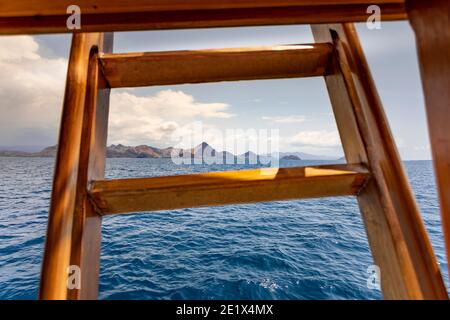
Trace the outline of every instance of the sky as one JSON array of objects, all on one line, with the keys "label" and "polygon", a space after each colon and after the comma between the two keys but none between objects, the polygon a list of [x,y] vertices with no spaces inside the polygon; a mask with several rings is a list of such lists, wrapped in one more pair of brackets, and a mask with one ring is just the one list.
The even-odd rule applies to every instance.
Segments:
[{"label": "sky", "polygon": [[[108,144],[121,143],[127,145],[147,144],[158,147],[175,146],[174,135],[183,136],[190,132],[195,125],[202,123],[204,136],[196,138],[198,143],[205,140],[220,151],[224,148],[221,137],[232,140],[241,138],[237,130],[267,130],[279,130],[279,151],[288,152],[300,151],[314,154],[341,157],[343,153],[323,77],[312,78],[246,81],[112,90],[109,124]],[[16,36],[0,37],[0,147],[33,146],[37,148],[56,144],[66,75],[71,36],[65,35]],[[431,159],[423,98],[413,34],[408,22],[383,22],[380,29],[369,30],[365,24],[358,24],[357,28],[402,159],[406,160]],[[238,47],[284,44],[306,44],[314,42],[308,26],[277,26],[273,27],[259,27],[132,32],[115,33],[114,52],[133,52]]]}]

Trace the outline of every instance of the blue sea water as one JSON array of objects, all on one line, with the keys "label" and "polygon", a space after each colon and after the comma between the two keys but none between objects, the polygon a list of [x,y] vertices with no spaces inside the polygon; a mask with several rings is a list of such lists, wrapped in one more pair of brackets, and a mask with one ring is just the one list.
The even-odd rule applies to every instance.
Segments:
[{"label": "blue sea water", "polygon": [[[373,264],[360,214],[354,198],[343,197],[339,198],[267,203],[108,216],[103,219],[100,288],[100,299],[381,299],[379,290],[367,288],[368,267]],[[43,251],[54,160],[47,158],[0,158],[0,299],[35,299],[37,295],[40,267]],[[410,161],[405,164],[446,282],[448,277],[437,199],[431,161]],[[244,166],[177,166],[166,160],[144,159],[107,159],[107,178],[114,178],[167,175],[214,170],[240,169]],[[281,166],[322,164],[316,161],[286,161]]]}]

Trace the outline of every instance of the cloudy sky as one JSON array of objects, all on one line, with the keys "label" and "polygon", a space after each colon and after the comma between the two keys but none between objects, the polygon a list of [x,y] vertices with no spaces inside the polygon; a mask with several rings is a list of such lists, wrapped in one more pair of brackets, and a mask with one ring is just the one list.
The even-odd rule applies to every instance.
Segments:
[{"label": "cloudy sky", "polygon": [[[175,129],[188,133],[191,124],[200,121],[205,129],[224,133],[231,129],[279,129],[281,151],[300,151],[325,155],[342,156],[342,150],[323,78],[296,79],[230,82],[117,90],[112,91],[108,144],[119,143],[130,145],[145,144],[162,147],[173,145],[172,136]],[[71,35],[46,35],[40,36],[0,37],[0,147],[17,146],[46,146],[56,144]],[[403,159],[429,159],[430,155],[423,101],[412,31],[406,22],[382,23],[382,30],[368,30],[364,24],[358,25],[360,36]],[[252,46],[261,45],[310,43],[314,41],[308,26],[285,26],[281,27],[261,27],[116,33],[114,52],[152,51]],[[214,135],[207,136],[207,141],[214,146]]]}]

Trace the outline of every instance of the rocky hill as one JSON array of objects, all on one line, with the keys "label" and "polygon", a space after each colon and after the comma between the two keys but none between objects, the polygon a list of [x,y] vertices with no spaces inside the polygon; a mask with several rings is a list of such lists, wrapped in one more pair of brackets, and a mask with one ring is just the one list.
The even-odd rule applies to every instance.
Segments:
[{"label": "rocky hill", "polygon": [[279,160],[292,160],[299,161],[302,159],[296,155],[287,155],[280,158],[282,159]]},{"label": "rocky hill", "polygon": [[[165,148],[157,148],[146,145],[132,146],[127,146],[120,144],[107,146],[106,158],[171,158],[172,153],[181,155],[186,158],[194,158],[223,157],[224,160],[227,159],[226,164],[231,159],[241,158],[247,161],[255,159],[259,160],[268,156],[266,155],[258,155],[250,151],[247,152],[241,155],[237,155],[224,151],[221,152],[217,151],[207,143],[204,142],[191,149],[180,149],[171,147]],[[0,151],[0,157],[56,157],[57,147],[56,145],[45,148],[38,152],[12,151]],[[331,157],[326,157],[316,156],[304,153],[295,152],[293,153],[280,153],[279,156],[281,160],[314,160],[319,159],[323,160],[334,159]]]}]

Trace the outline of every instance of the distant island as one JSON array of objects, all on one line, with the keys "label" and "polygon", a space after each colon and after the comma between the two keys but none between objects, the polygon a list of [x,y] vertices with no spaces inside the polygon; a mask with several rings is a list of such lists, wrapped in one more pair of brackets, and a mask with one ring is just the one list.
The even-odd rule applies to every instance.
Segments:
[{"label": "distant island", "polygon": [[295,155],[288,155],[281,157],[280,160],[291,160],[298,161],[302,160],[301,158]]},{"label": "distant island", "polygon": [[55,157],[56,155],[57,146],[50,146],[38,152],[17,151],[13,150],[4,150],[0,151],[0,157]]},{"label": "distant island", "polygon": [[[218,152],[206,142],[204,142],[193,148],[189,149],[181,149],[172,147],[164,148],[158,148],[146,145],[131,146],[127,146],[120,144],[113,144],[107,147],[106,154],[107,159],[108,158],[171,158],[172,153],[179,154],[189,157],[189,153],[194,158],[201,158],[205,153],[216,157],[222,154],[223,158],[228,157],[243,158],[247,159],[252,158],[266,157],[268,155],[257,155],[250,151],[240,155],[234,155],[226,151]],[[56,157],[57,145],[53,146],[47,147],[37,152],[33,152],[9,150],[0,150],[0,157]],[[282,160],[335,160],[339,157],[334,157],[315,155],[299,152],[280,152],[278,157]]]}]

